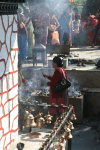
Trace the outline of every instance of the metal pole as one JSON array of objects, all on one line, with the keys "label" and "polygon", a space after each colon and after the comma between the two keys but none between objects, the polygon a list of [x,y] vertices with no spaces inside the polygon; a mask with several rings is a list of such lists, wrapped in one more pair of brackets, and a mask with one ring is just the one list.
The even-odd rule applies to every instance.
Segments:
[{"label": "metal pole", "polygon": [[[71,107],[69,111],[63,120],[61,125],[59,127],[56,132],[53,136],[51,140],[49,142],[47,146],[44,150],[48,150],[48,149],[56,136],[60,131],[61,129],[64,125],[66,121],[71,113],[73,109]],[[69,145],[70,145],[70,144],[69,143]]]}]

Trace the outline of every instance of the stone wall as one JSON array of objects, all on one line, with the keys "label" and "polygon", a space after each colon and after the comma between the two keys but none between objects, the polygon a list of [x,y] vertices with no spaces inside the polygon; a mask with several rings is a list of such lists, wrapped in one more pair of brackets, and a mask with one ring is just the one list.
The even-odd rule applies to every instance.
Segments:
[{"label": "stone wall", "polygon": [[18,44],[17,35],[18,31],[17,26],[17,15],[1,15],[0,18],[0,150],[7,150],[10,148],[10,144],[14,142],[14,140],[17,140],[18,136],[18,69],[17,65],[18,61]]},{"label": "stone wall", "polygon": [[84,87],[93,88],[100,88],[100,71],[99,70],[97,71],[90,71],[92,70],[88,71],[80,71],[76,70],[78,71],[74,70],[66,70],[68,75],[69,80],[70,79],[74,79],[78,81],[80,88]]}]

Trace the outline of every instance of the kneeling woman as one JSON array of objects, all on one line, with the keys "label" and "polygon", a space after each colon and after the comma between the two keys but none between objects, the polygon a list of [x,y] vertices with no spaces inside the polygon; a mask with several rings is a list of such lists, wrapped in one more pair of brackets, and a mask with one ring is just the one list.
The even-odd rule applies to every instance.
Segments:
[{"label": "kneeling woman", "polygon": [[[56,93],[53,92],[53,87],[56,86],[60,79],[61,80],[63,75],[67,80],[67,74],[63,67],[63,64],[61,58],[57,56],[56,55],[53,59],[53,60],[52,64],[54,69],[55,69],[53,76],[48,76],[50,75],[43,74],[43,78],[44,77],[50,80],[50,82],[47,82],[47,85],[50,86],[50,95],[49,104],[55,103],[53,104],[59,105],[63,104],[68,106],[68,94],[67,89],[62,92]],[[56,114],[56,109],[54,108],[50,108],[49,111],[51,114]],[[59,108],[59,113],[63,111],[64,110],[63,108]]]}]

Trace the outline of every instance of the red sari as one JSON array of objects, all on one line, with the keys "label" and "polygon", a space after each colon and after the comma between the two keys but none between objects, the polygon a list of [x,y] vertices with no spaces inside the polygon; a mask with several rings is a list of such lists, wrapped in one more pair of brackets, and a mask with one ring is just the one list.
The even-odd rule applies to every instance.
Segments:
[{"label": "red sari", "polygon": [[[47,78],[51,81],[46,84],[49,86],[50,86],[50,93],[49,104],[53,104],[51,103],[57,104],[56,98],[59,98],[59,105],[63,104],[66,105],[67,105],[68,100],[67,99],[67,91],[65,90],[64,92],[54,93],[53,90],[53,86],[56,86],[59,80],[61,80],[62,77],[60,76],[63,75],[67,80],[67,75],[66,71],[62,68],[59,68],[55,69],[55,71],[53,75],[54,76],[50,76]],[[50,108],[49,111],[51,114],[56,113],[56,109],[54,108]],[[66,109],[60,108],[59,107],[59,112],[61,112]]]},{"label": "red sari", "polygon": [[90,19],[91,23],[87,28],[87,45],[92,45],[93,40],[95,32],[95,29],[91,32],[88,30],[93,28],[96,27],[96,26],[98,22],[96,18],[95,20],[93,15],[91,15],[89,16],[87,21],[89,21]]}]

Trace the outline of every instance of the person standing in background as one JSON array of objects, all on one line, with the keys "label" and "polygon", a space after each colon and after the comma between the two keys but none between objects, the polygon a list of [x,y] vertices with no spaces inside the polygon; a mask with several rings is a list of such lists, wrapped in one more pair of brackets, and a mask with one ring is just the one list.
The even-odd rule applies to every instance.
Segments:
[{"label": "person standing in background", "polygon": [[46,10],[45,6],[41,5],[43,6],[40,6],[38,9],[37,7],[36,14],[34,17],[35,31],[34,30],[35,36],[35,44],[37,45],[41,43],[42,45],[46,46],[47,42],[48,33],[48,29],[50,24],[50,18],[49,13],[46,12]]},{"label": "person standing in background", "polygon": [[100,6],[99,9],[96,15],[95,19],[99,20],[98,21],[98,25],[97,23],[95,33],[92,44],[92,48],[93,48],[95,43],[96,37],[99,31],[99,50],[100,48]]},{"label": "person standing in background", "polygon": [[92,43],[95,33],[97,23],[98,25],[98,21],[99,20],[95,19],[95,16],[90,14],[89,12],[89,15],[87,17],[87,45],[92,45]]},{"label": "person standing in background", "polygon": [[62,19],[61,20],[62,14],[63,13],[59,14],[58,19],[59,25],[58,29],[59,37],[60,44],[63,44],[63,29],[60,23],[61,23]]},{"label": "person standing in background", "polygon": [[75,17],[75,13],[76,12],[72,11],[72,7],[70,8],[71,10],[70,9],[71,13],[70,27],[70,32],[69,39],[70,47],[72,47],[74,40],[74,27]]},{"label": "person standing in background", "polygon": [[73,9],[75,15],[74,18],[75,16],[74,20],[75,18],[74,25],[74,42],[75,46],[79,47],[79,35],[80,29],[79,31],[80,28],[81,16],[78,12],[78,9],[76,8]]},{"label": "person standing in background", "polygon": [[18,11],[18,41],[19,55],[19,60],[27,60],[28,52],[28,40],[27,42],[28,37],[28,33],[26,27],[24,23],[24,14],[22,13],[20,13],[20,8]]},{"label": "person standing in background", "polygon": [[25,17],[24,18],[24,22],[26,26],[27,32],[28,30],[28,58],[27,59],[33,58],[32,57],[32,48],[34,48],[35,44],[35,37],[34,32],[33,34],[34,29],[31,18],[30,17],[30,10],[25,8],[24,11]]},{"label": "person standing in background", "polygon": [[[48,43],[51,44],[52,44],[53,40],[52,42],[53,38],[53,33],[55,33],[55,36],[54,39],[55,37],[54,42],[56,44],[60,44],[59,41],[59,36],[58,31],[57,31],[60,25],[55,15],[51,15],[50,24],[48,32]],[[57,33],[57,34],[56,35],[56,33]]]},{"label": "person standing in background", "polygon": [[59,22],[62,29],[63,35],[63,39],[62,42],[63,40],[62,44],[70,44],[69,38],[71,37],[70,33],[70,29],[71,15],[71,5],[68,5],[68,6],[65,11],[61,16],[59,19]]}]

